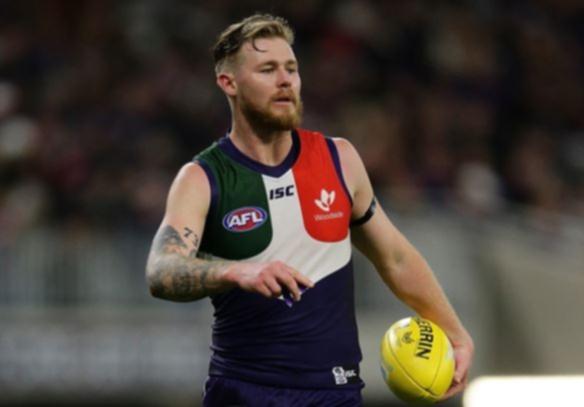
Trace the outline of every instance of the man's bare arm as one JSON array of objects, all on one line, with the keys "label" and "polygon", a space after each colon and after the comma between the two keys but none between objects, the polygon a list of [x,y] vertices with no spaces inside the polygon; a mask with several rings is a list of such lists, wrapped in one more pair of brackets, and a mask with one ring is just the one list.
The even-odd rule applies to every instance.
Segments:
[{"label": "man's bare arm", "polygon": [[210,202],[210,187],[205,173],[199,165],[190,163],[184,166],[175,179],[169,193],[165,215],[160,227],[154,238],[146,268],[147,281],[152,295],[159,298],[181,302],[198,300],[209,295],[226,291],[236,286],[246,291],[254,292],[269,298],[278,298],[286,288],[297,302],[301,296],[301,287],[312,287],[313,283],[298,271],[279,261],[256,263],[237,261],[208,260],[197,257]]},{"label": "man's bare arm", "polygon": [[[471,337],[462,324],[430,267],[420,253],[390,221],[379,204],[374,214],[365,224],[353,228],[351,232],[352,243],[372,262],[382,279],[398,298],[421,316],[430,319],[444,329],[452,343],[456,362],[456,370],[453,384],[444,397],[448,398],[461,391],[465,386],[474,351],[474,345]],[[365,212],[373,197],[373,190],[363,164],[358,154],[350,144],[343,140],[335,140],[339,153],[343,172],[353,195],[353,215],[358,218]]]}]

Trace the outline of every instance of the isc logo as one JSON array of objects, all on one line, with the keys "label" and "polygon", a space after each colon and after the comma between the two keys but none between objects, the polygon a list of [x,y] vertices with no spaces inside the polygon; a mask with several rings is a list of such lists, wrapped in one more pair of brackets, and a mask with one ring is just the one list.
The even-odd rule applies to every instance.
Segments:
[{"label": "isc logo", "polygon": [[281,198],[294,195],[294,185],[289,185],[285,187],[280,187],[273,189],[270,190],[269,197],[270,200],[280,199]]},{"label": "isc logo", "polygon": [[234,232],[245,232],[250,231],[259,227],[267,220],[267,214],[265,210],[259,207],[243,207],[234,210],[225,215],[223,219],[223,225],[225,229]]}]

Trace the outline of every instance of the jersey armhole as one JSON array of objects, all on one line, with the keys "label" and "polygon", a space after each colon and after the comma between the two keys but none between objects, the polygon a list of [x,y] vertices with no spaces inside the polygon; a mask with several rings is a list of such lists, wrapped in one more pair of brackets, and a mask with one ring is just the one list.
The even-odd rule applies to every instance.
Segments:
[{"label": "jersey armhole", "polygon": [[216,178],[214,173],[210,166],[204,161],[196,158],[193,162],[201,166],[205,173],[207,177],[209,182],[211,195],[210,198],[209,214],[215,211],[217,207],[219,196],[219,190]]},{"label": "jersey armhole", "polygon": [[344,178],[341,165],[337,147],[332,138],[325,137],[326,143],[332,158],[337,175],[342,185],[346,195],[350,202],[352,208],[353,205],[353,200]]}]

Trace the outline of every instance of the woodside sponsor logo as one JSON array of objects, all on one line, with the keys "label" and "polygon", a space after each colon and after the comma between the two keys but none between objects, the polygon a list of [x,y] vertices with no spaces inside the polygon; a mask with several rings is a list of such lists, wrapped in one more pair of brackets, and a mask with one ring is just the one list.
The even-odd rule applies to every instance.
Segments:
[{"label": "woodside sponsor logo", "polygon": [[322,221],[340,218],[344,216],[343,211],[331,212],[331,205],[334,203],[336,195],[334,190],[329,192],[322,188],[320,199],[315,199],[314,202],[317,207],[327,213],[323,214],[317,214],[313,216],[316,221]]},{"label": "woodside sponsor logo", "polygon": [[320,199],[315,199],[314,202],[315,203],[317,207],[326,212],[330,212],[330,206],[334,203],[335,197],[335,191],[333,191],[329,192],[324,189],[322,189]]}]

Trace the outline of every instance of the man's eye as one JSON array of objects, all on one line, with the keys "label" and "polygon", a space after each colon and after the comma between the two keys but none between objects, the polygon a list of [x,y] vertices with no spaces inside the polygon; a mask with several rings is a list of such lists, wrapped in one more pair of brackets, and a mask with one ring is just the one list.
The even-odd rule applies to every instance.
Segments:
[{"label": "man's eye", "polygon": [[260,72],[265,73],[269,73],[274,71],[274,69],[272,68],[264,68],[260,70]]}]

